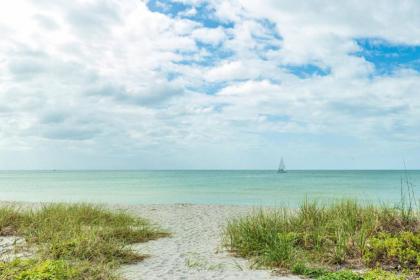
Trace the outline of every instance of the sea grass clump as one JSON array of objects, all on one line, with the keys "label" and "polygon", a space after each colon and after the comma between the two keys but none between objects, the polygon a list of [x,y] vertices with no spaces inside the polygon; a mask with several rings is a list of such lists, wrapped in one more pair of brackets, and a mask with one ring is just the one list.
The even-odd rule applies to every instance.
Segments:
[{"label": "sea grass clump", "polygon": [[[260,265],[289,270],[295,273],[321,279],[358,279],[365,276],[358,274],[350,276],[351,272],[339,272],[343,268],[371,268],[382,267],[396,273],[405,272],[407,279],[420,276],[419,271],[420,249],[419,245],[420,235],[419,228],[420,220],[418,210],[404,211],[397,207],[362,205],[355,201],[345,200],[326,205],[306,201],[296,210],[285,209],[271,210],[262,210],[248,216],[230,220],[225,231],[225,244],[236,255],[252,259],[256,264]],[[371,276],[359,279],[375,279]]]},{"label": "sea grass clump", "polygon": [[12,207],[6,207],[0,208],[0,234],[20,236],[24,238],[28,247],[33,248],[34,252],[30,259],[16,259],[10,262],[0,262],[0,280],[19,279],[24,280],[87,279],[98,279],[109,280],[118,278],[114,271],[120,264],[137,262],[142,260],[146,257],[132,250],[129,244],[144,242],[168,235],[145,220],[121,211],[113,211],[97,206],[86,204],[49,204],[37,209],[19,209]]}]

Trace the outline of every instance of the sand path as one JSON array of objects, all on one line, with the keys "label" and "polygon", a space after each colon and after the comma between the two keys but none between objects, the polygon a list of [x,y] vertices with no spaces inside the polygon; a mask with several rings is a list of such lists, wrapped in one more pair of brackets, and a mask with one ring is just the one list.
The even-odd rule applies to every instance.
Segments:
[{"label": "sand path", "polygon": [[215,280],[265,280],[272,279],[281,280],[301,279],[294,276],[276,276],[268,270],[254,270],[246,260],[233,257],[221,247],[221,232],[227,218],[242,215],[252,211],[251,207],[178,204],[174,205],[147,205],[131,206],[129,210],[158,224],[172,233],[171,237],[136,245],[139,251],[151,256],[141,263],[122,267],[122,273],[129,280],[135,280],[139,279],[148,280],[186,280],[195,279],[204,280],[208,279]]}]

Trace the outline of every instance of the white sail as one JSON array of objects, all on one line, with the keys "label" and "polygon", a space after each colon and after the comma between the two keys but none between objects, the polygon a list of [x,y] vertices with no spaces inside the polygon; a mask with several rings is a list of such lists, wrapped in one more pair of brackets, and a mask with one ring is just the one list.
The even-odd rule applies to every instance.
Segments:
[{"label": "white sail", "polygon": [[284,172],[285,172],[285,167],[286,169],[283,158],[282,157],[279,164],[278,171],[279,173]]}]

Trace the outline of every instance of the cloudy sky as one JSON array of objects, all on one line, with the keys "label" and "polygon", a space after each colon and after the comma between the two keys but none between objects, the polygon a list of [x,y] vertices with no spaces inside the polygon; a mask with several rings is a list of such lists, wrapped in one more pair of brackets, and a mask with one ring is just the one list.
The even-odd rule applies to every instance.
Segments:
[{"label": "cloudy sky", "polygon": [[0,169],[122,169],[205,169],[209,168],[254,169],[275,168],[282,155],[285,159],[290,169],[401,168],[405,159],[409,168],[420,168],[420,1],[381,1],[209,0],[142,1],[138,0],[15,0],[0,2]]}]

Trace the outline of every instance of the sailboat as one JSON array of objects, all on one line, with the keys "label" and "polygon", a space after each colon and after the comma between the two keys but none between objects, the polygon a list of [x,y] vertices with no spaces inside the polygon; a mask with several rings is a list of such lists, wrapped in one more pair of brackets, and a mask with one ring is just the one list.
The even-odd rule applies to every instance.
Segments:
[{"label": "sailboat", "polygon": [[283,158],[281,158],[277,172],[278,173],[286,173],[286,170],[285,167],[286,169]]}]

